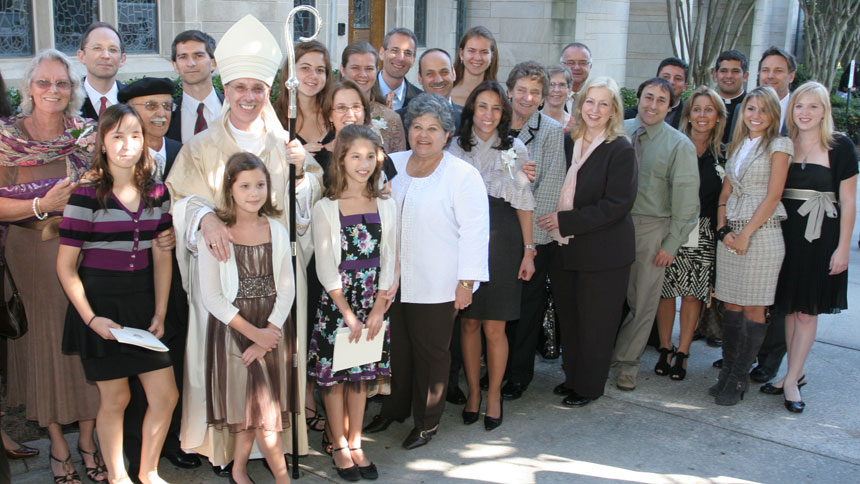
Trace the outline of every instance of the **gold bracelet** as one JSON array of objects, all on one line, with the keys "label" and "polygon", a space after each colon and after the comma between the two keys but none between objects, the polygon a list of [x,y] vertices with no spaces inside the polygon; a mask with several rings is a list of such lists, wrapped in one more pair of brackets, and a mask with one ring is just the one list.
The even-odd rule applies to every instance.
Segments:
[{"label": "gold bracelet", "polygon": [[459,285],[464,288],[468,289],[472,289],[474,285],[474,282],[468,283],[470,282],[463,281],[459,281]]}]

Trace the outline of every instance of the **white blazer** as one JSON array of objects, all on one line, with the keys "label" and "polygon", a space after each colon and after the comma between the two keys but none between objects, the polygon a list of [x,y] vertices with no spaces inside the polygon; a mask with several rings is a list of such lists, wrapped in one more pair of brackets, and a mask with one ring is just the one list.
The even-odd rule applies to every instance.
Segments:
[{"label": "white blazer", "polygon": [[[324,197],[317,202],[313,209],[311,229],[313,234],[317,275],[322,286],[328,292],[342,288],[339,266],[341,262],[341,228],[338,201]],[[377,208],[382,226],[382,237],[380,251],[380,270],[378,288],[379,292],[387,290],[392,286],[394,278],[396,255],[396,234],[397,224],[396,203],[392,197],[385,199],[377,198]]]}]

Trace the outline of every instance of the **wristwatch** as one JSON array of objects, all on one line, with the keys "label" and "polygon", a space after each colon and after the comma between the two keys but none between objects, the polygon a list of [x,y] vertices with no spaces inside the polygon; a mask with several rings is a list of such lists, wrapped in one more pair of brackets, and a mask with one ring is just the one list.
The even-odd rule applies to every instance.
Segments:
[{"label": "wristwatch", "polygon": [[716,236],[718,240],[723,241],[724,239],[728,234],[732,232],[731,228],[727,225],[725,225],[716,232]]}]

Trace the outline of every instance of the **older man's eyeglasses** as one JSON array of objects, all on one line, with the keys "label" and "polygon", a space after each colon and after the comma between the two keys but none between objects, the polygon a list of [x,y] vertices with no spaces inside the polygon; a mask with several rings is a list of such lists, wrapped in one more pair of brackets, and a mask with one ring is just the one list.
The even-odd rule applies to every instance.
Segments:
[{"label": "older man's eyeglasses", "polygon": [[167,111],[173,111],[177,105],[173,102],[164,102],[160,103],[153,101],[148,101],[144,103],[132,103],[132,105],[137,106],[142,106],[148,111],[152,112],[157,111],[160,107]]}]

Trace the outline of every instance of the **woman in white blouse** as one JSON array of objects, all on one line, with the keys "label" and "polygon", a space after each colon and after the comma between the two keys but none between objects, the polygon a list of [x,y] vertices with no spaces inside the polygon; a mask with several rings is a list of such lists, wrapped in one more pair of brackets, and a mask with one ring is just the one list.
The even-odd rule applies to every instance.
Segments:
[{"label": "woman in white blouse", "polygon": [[505,331],[505,321],[520,319],[521,281],[530,279],[534,271],[533,214],[535,203],[528,178],[522,171],[522,164],[529,159],[524,143],[510,135],[511,105],[502,86],[495,81],[484,81],[475,88],[469,96],[463,109],[462,123],[450,149],[450,153],[470,163],[480,172],[488,193],[490,210],[489,281],[475,293],[473,304],[461,312],[461,337],[464,365],[469,386],[469,398],[462,412],[464,424],[469,425],[478,421],[481,402],[481,395],[479,383],[482,327],[487,342],[488,398],[484,425],[486,430],[491,430],[501,425],[503,416],[501,393],[501,385],[508,357],[508,343]]},{"label": "woman in white blouse", "polygon": [[[399,293],[390,309],[392,394],[385,399],[382,410],[367,427],[366,432],[382,431],[394,420],[402,421],[412,413],[414,422],[413,429],[403,443],[403,448],[412,449],[425,445],[436,432],[444,407],[450,357],[449,347],[456,312],[469,306],[480,281],[488,281],[489,211],[487,193],[479,171],[462,160],[444,151],[455,128],[453,112],[447,99],[434,94],[423,94],[410,101],[405,118],[411,150],[391,155],[399,174],[392,182],[392,189],[398,208]],[[398,292],[396,283],[389,293]]]}]

